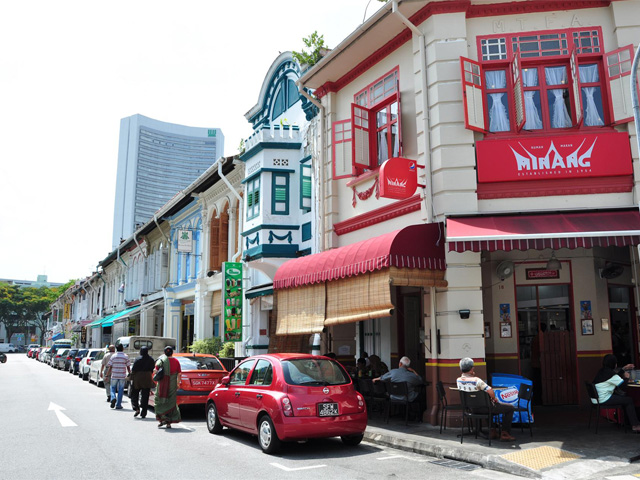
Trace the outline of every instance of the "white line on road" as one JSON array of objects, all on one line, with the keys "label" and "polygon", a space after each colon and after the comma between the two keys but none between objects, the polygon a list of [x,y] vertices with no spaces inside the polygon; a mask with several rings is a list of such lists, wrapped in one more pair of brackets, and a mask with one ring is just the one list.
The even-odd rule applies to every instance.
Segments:
[{"label": "white line on road", "polygon": [[55,413],[62,427],[74,427],[78,425],[72,421],[72,420],[62,413],[62,410],[66,410],[65,408],[57,405],[52,402],[51,401],[48,410],[49,411],[53,410]]},{"label": "white line on road", "polygon": [[275,463],[271,463],[271,465],[285,471],[290,472],[296,471],[313,469],[326,467],[326,465],[307,466],[305,467],[291,468]]},{"label": "white line on road", "polygon": [[377,460],[388,460],[390,459],[405,458],[403,459],[410,458],[402,455],[392,455],[390,456],[377,458]]}]

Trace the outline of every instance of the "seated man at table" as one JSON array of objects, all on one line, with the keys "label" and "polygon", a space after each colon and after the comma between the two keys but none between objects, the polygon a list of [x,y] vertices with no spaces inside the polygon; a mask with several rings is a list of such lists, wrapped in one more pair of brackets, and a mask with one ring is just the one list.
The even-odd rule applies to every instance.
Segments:
[{"label": "seated man at table", "polygon": [[[486,391],[494,404],[492,412],[496,414],[502,414],[502,423],[503,429],[500,438],[501,441],[511,441],[516,439],[510,435],[514,409],[513,405],[498,403],[496,399],[495,393],[491,387],[481,379],[476,376],[474,369],[474,363],[472,359],[467,357],[460,360],[459,364],[462,374],[457,380],[457,386],[459,390],[466,391]],[[490,434],[492,439],[498,436],[496,430],[492,429]]]},{"label": "seated man at table", "polygon": [[[404,382],[408,383],[409,391],[408,400],[411,402],[415,401],[419,394],[420,388],[424,383],[423,379],[410,367],[411,360],[404,355],[399,362],[399,367],[388,372],[372,380],[373,382],[384,381],[390,381],[395,383]],[[395,400],[404,400],[404,396],[395,396],[391,397]]]}]

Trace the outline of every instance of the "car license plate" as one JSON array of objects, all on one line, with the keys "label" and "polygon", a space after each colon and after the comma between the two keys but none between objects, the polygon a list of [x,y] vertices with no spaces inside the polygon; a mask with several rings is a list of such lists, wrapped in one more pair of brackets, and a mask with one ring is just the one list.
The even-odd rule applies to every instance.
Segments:
[{"label": "car license plate", "polygon": [[322,417],[331,416],[339,416],[338,407],[338,403],[319,403],[318,406],[318,416]]},{"label": "car license plate", "polygon": [[215,381],[209,380],[191,380],[191,384],[194,386],[211,387],[215,386]]}]

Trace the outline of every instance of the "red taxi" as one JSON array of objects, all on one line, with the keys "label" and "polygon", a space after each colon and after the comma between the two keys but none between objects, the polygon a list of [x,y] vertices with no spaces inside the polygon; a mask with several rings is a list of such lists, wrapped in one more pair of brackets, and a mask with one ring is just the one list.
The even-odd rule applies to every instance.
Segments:
[{"label": "red taxi", "polygon": [[265,453],[273,453],[277,451],[282,441],[287,441],[339,436],[346,445],[358,445],[363,438],[367,423],[367,414],[364,398],[355,390],[350,376],[339,363],[327,357],[304,354],[267,354],[250,357],[239,364],[228,377],[223,378],[208,397],[206,408],[209,433],[219,434],[225,426],[258,436],[259,445]]},{"label": "red taxi", "polygon": [[[209,394],[219,382],[219,381],[229,373],[215,355],[192,353],[176,353],[172,356],[179,361],[182,371],[178,380],[177,405],[196,404],[205,404]],[[149,404],[154,406],[154,392],[152,388],[150,396]]]}]

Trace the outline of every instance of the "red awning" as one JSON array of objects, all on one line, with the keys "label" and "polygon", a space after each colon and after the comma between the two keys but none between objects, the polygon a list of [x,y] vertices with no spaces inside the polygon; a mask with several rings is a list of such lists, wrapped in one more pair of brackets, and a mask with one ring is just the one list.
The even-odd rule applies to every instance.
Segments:
[{"label": "red awning", "polygon": [[273,284],[275,289],[290,288],[353,276],[390,267],[435,270],[445,270],[443,224],[436,223],[409,226],[403,229],[349,245],[288,261],[277,270]]},{"label": "red awning", "polygon": [[535,250],[569,248],[567,249],[616,246],[620,247],[640,244],[640,211],[627,211],[576,213],[541,215],[498,216],[483,216],[459,218],[448,218],[446,222],[448,250],[457,252],[472,251],[476,252],[487,251]]}]

